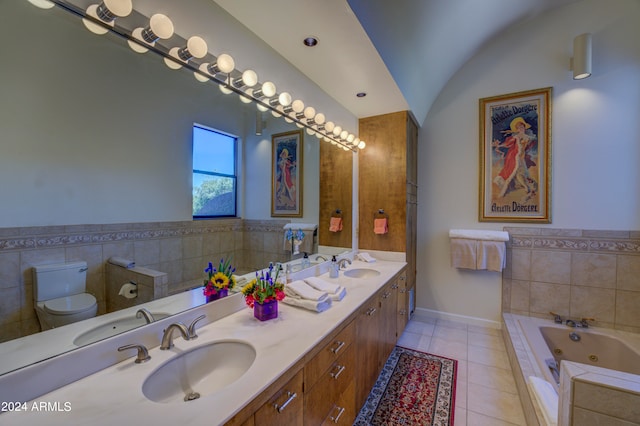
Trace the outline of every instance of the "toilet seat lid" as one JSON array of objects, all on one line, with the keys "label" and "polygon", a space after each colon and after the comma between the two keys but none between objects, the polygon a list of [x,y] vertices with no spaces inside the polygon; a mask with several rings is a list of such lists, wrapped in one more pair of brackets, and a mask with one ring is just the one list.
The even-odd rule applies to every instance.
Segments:
[{"label": "toilet seat lid", "polygon": [[93,295],[86,293],[82,293],[74,295],[67,296],[49,300],[44,302],[44,307],[47,312],[60,315],[66,315],[78,313],[89,309],[96,304],[96,300]]}]

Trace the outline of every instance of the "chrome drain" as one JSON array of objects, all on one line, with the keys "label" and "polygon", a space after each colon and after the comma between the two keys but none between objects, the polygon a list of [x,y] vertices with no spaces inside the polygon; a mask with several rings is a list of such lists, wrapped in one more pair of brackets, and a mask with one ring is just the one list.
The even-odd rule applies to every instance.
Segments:
[{"label": "chrome drain", "polygon": [[186,402],[195,400],[200,398],[200,394],[197,392],[190,392],[184,397],[184,401]]}]

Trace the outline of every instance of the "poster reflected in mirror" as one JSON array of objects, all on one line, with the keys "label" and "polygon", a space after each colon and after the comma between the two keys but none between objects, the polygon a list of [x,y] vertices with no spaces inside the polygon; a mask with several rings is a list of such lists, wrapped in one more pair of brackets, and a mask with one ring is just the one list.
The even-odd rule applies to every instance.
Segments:
[{"label": "poster reflected in mirror", "polygon": [[508,94],[480,99],[480,205],[479,220],[487,222],[518,222],[551,223],[550,210],[551,131],[550,124],[552,87]]},{"label": "poster reflected in mirror", "polygon": [[302,217],[302,202],[303,152],[302,146],[303,142],[303,134],[301,130],[272,135],[272,182],[271,217]]}]

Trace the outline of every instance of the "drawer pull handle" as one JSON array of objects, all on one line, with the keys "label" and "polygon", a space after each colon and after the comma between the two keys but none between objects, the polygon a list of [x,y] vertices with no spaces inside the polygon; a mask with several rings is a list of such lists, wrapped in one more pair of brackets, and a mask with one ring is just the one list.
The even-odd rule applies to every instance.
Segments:
[{"label": "drawer pull handle", "polygon": [[401,294],[402,293],[406,293],[406,288],[403,288],[399,290]]},{"label": "drawer pull handle", "polygon": [[297,393],[295,393],[287,392],[288,399],[281,405],[280,406],[276,403],[274,404],[274,408],[279,412],[277,413],[282,413],[287,406],[296,398],[297,398]]},{"label": "drawer pull handle", "polygon": [[335,355],[336,354],[345,346],[346,342],[342,341],[337,341],[338,346],[331,349],[331,353],[332,351]]},{"label": "drawer pull handle", "polygon": [[337,372],[333,373],[330,373],[330,376],[334,379],[338,379],[338,378],[346,368],[346,366],[342,365],[344,366],[337,366],[339,367]]},{"label": "drawer pull handle", "polygon": [[333,406],[339,410],[337,416],[330,416],[331,420],[335,423],[337,424],[340,418],[345,411],[345,408],[343,407]]},{"label": "drawer pull handle", "polygon": [[366,315],[371,316],[377,311],[377,308],[369,308],[366,313]]},{"label": "drawer pull handle", "polygon": [[396,284],[394,284],[390,287],[395,290],[396,288],[397,290],[399,286]]},{"label": "drawer pull handle", "polygon": [[390,292],[386,292],[382,297],[385,299],[387,299],[390,295],[391,293]]}]

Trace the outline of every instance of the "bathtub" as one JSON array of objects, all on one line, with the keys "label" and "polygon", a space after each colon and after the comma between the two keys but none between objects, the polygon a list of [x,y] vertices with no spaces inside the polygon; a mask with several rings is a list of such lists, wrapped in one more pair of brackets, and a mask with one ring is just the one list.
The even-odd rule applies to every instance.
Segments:
[{"label": "bathtub", "polygon": [[[556,392],[550,391],[548,396],[555,399],[560,411],[569,409],[569,400],[562,402],[558,395],[571,394],[574,383],[573,377],[569,377],[567,371],[576,371],[568,367],[575,365],[579,371],[584,371],[605,377],[611,376],[634,384],[631,391],[638,394],[638,403],[640,403],[640,394],[636,386],[640,386],[640,334],[596,327],[584,328],[574,328],[555,323],[551,320],[503,313],[504,326],[503,331],[512,367],[527,420],[529,425],[555,424],[544,420],[550,418],[570,419],[571,415],[564,413],[554,413],[544,404],[531,386],[532,376],[547,381]],[[565,377],[565,389],[560,388],[560,377],[563,373]],[[561,421],[557,424],[565,424]]]}]

